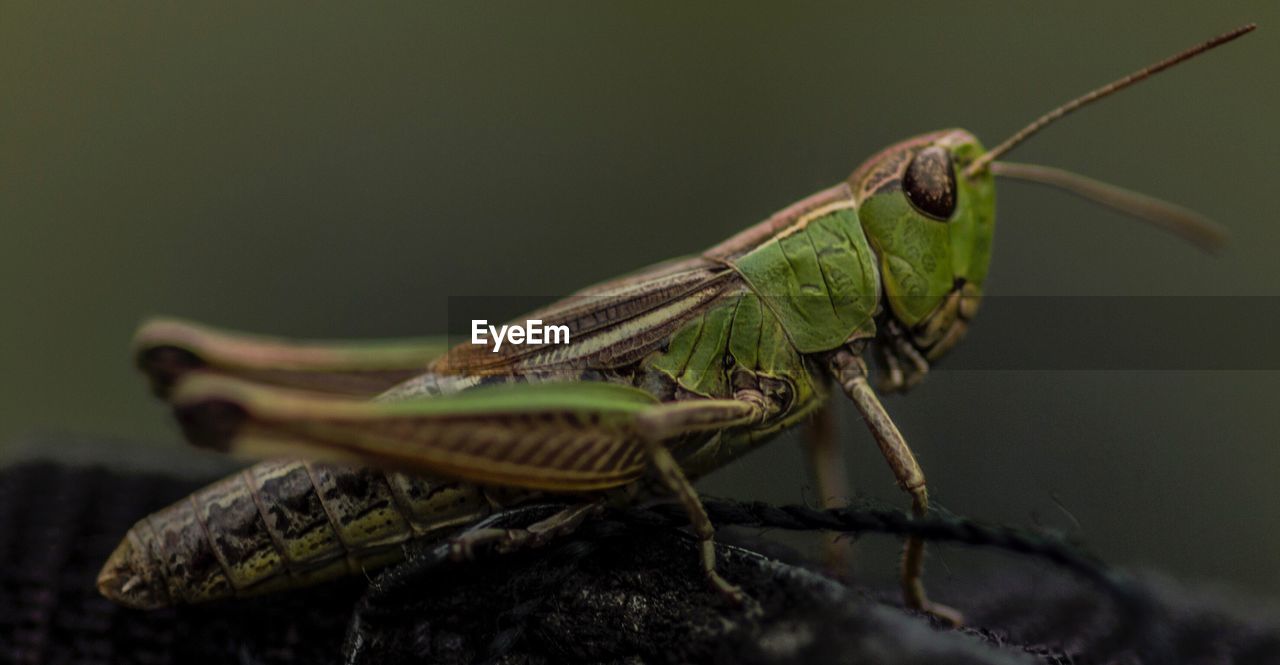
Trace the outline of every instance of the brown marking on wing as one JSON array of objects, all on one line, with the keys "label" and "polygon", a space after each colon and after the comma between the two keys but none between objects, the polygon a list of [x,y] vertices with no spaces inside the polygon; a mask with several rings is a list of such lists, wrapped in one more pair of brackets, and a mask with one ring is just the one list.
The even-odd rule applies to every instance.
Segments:
[{"label": "brown marking on wing", "polygon": [[515,321],[541,320],[544,326],[567,326],[570,344],[504,345],[495,354],[489,345],[459,344],[432,365],[431,371],[443,374],[491,375],[617,368],[633,363],[658,347],[683,324],[724,294],[743,287],[742,279],[725,267],[701,259],[660,267],[651,274],[642,274],[588,289]]}]

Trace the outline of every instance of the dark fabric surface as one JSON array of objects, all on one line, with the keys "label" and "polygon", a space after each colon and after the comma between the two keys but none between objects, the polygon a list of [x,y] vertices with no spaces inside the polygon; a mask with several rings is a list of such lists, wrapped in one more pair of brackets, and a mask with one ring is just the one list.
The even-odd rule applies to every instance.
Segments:
[{"label": "dark fabric surface", "polygon": [[970,627],[953,631],[897,606],[893,594],[843,586],[799,566],[783,564],[741,548],[722,546],[720,556],[725,575],[741,585],[762,605],[762,616],[750,618],[709,592],[700,576],[689,537],[668,525],[605,518],[542,549],[462,563],[441,563],[429,569],[402,568],[379,583],[376,598],[360,578],[273,597],[154,612],[120,609],[97,595],[92,583],[105,556],[135,519],[182,496],[198,483],[157,475],[129,475],[36,462],[0,471],[0,658],[16,663],[341,663],[354,610],[360,608],[360,641],[349,654],[360,662],[639,663],[715,662],[732,663],[1280,663],[1280,633],[1274,613],[1236,601],[1200,597],[1164,580],[1145,578],[1138,588],[1154,612],[1136,628],[1127,607],[1096,582],[1049,565],[1011,566],[996,575],[963,581],[947,595],[962,598]]}]

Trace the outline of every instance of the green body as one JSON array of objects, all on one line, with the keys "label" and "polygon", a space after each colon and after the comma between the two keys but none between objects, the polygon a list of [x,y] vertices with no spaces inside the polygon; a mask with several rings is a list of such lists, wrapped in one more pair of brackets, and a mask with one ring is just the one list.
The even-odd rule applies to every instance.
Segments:
[{"label": "green body", "polygon": [[[943,221],[918,211],[901,184],[916,155],[927,149],[946,151],[956,171],[982,150],[968,133],[949,130],[912,139],[870,159],[844,183],[815,194],[700,255],[595,287],[529,316],[573,329],[569,346],[478,348],[461,345],[437,360],[434,342],[365,345],[300,344],[228,334],[184,322],[160,321],[145,325],[137,339],[139,357],[157,392],[174,403],[192,442],[264,455],[329,456],[346,462],[374,461],[415,475],[297,462],[266,462],[142,520],[130,533],[99,579],[105,594],[140,607],[249,595],[310,583],[395,560],[405,540],[449,533],[500,506],[531,499],[544,491],[609,492],[632,498],[652,491],[643,477],[647,461],[630,430],[639,415],[659,404],[703,400],[734,401],[744,391],[764,398],[766,418],[750,425],[689,432],[668,444],[684,475],[694,479],[727,463],[815,412],[829,397],[828,360],[833,352],[881,342],[891,355],[904,344],[936,356],[962,332],[966,309],[957,303],[980,296],[989,258],[994,209],[990,173],[963,179],[954,187],[955,213]],[[211,405],[233,405],[241,420],[211,426],[192,415]],[[146,580],[145,591],[125,589],[131,579]],[[381,392],[375,402],[352,399]]]},{"label": "green body", "polygon": [[[573,492],[596,504],[606,495],[632,499],[651,490],[646,471],[681,500],[698,535],[704,573],[725,596],[742,602],[742,592],[715,573],[712,526],[689,480],[722,465],[823,406],[833,381],[856,406],[918,515],[929,510],[923,471],[870,385],[864,352],[875,350],[887,369],[883,389],[904,391],[960,340],[977,311],[990,261],[995,212],[993,175],[999,171],[1064,188],[1199,240],[1218,237],[1212,227],[1178,209],[1060,171],[993,161],[1048,124],[1083,106],[1254,29],[1249,24],[1097,89],[1038,118],[988,153],[964,130],[942,130],[896,143],[868,159],[843,183],[812,195],[696,257],[671,262],[586,290],[527,317],[569,332],[568,345],[457,346],[433,361],[435,343],[304,345],[221,332],[184,322],[158,321],[145,325],[135,339],[139,362],[159,395],[171,401],[188,438],[198,445],[265,456],[291,452],[308,459],[327,456],[412,473],[408,476],[352,467],[318,467],[310,462],[264,463],[138,522],[105,564],[97,584],[104,595],[127,605],[150,608],[299,586],[395,558],[399,543],[473,523],[494,507],[552,492]],[[913,536],[903,549],[902,588],[907,605],[958,621],[956,613],[928,601],[922,585],[923,540]]]}]

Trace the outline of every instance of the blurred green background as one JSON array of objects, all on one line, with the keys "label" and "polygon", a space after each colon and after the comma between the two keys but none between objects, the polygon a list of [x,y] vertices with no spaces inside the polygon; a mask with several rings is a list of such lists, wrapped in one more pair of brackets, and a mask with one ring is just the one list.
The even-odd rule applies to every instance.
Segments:
[{"label": "blurred green background", "polygon": [[[1036,115],[1091,87],[1245,21],[1261,23],[1258,33],[1067,120],[1017,151],[1016,158],[1074,169],[1202,210],[1231,227],[1234,245],[1217,258],[1069,197],[1016,184],[1003,185],[990,294],[1280,295],[1277,224],[1279,7],[1266,3],[788,3],[783,7],[512,3],[344,5],[6,3],[0,11],[0,298],[0,443],[47,431],[110,435],[178,450],[180,437],[129,366],[128,341],[136,322],[152,313],[177,314],[229,327],[298,336],[407,336],[441,331],[447,295],[557,295],[651,262],[704,248],[807,193],[842,179],[866,156],[897,139],[940,127],[965,126],[992,145]],[[920,456],[937,500],[955,511],[1000,520],[1070,524],[1056,500],[1079,520],[1078,534],[1110,559],[1272,595],[1280,594],[1279,377],[1276,372],[939,371],[912,394],[887,404]],[[789,502],[811,495],[800,455],[789,437],[706,480],[706,491]],[[901,502],[870,438],[844,408],[842,426],[851,470],[861,491]],[[1153,321],[1116,335],[1177,335],[1174,321]],[[981,316],[959,355],[985,345]],[[1065,328],[1044,343],[1068,344],[1074,332]],[[892,571],[890,559],[861,562],[862,567]]]}]

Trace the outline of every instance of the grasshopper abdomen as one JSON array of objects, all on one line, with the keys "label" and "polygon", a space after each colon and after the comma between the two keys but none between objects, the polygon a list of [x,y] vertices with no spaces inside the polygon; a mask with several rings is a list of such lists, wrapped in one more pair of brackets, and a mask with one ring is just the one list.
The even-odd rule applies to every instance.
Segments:
[{"label": "grasshopper abdomen", "polygon": [[290,461],[260,463],[201,490],[137,523],[112,555],[99,580],[100,589],[113,589],[115,598],[143,608],[247,596],[306,585],[380,566],[402,558],[400,546],[411,539],[449,531],[451,527],[472,522],[488,514],[492,503],[478,485],[375,470]]}]

